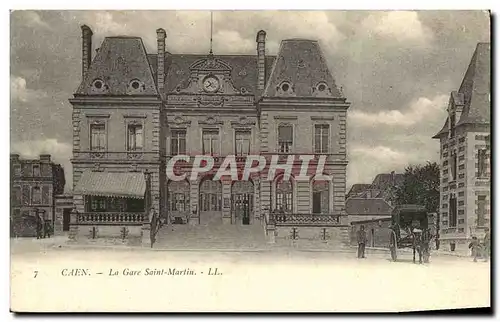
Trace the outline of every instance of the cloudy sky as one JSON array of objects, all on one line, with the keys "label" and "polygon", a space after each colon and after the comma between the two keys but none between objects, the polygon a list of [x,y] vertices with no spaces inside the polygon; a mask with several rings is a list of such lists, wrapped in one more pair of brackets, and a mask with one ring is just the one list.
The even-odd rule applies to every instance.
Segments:
[{"label": "cloudy sky", "polygon": [[[244,54],[255,54],[255,35],[259,29],[267,30],[267,54],[276,54],[281,39],[302,37],[319,40],[335,79],[352,105],[348,115],[348,150],[350,161],[348,172],[348,186],[354,183],[369,183],[377,173],[403,170],[406,165],[438,160],[439,152],[438,142],[430,138],[443,126],[449,92],[458,88],[477,43],[490,40],[489,13],[477,11],[377,12],[373,11],[255,12],[214,12],[214,53],[219,54],[235,53]],[[81,42],[80,25],[85,23],[94,30],[94,48],[98,47],[105,36],[126,35],[142,37],[149,53],[156,52],[156,29],[162,26],[167,32],[167,49],[173,53],[207,53],[209,48],[210,12],[197,11],[16,11],[11,14],[11,150],[28,158],[43,153],[51,153],[57,161],[65,165],[67,180],[71,186],[70,166],[72,129],[71,122],[71,106],[68,101],[79,84],[81,73]]]}]

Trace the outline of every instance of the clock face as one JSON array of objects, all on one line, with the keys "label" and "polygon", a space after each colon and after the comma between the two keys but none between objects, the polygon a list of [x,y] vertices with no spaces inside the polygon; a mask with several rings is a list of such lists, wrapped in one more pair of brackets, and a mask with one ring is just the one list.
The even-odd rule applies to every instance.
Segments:
[{"label": "clock face", "polygon": [[219,86],[219,81],[216,77],[210,76],[212,77],[207,77],[203,82],[203,87],[205,91],[210,92],[214,92],[218,90]]}]

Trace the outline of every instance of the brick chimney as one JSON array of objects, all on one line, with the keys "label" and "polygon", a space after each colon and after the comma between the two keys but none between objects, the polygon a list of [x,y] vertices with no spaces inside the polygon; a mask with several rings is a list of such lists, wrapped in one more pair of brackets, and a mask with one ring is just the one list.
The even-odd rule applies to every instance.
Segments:
[{"label": "brick chimney", "polygon": [[82,79],[85,79],[92,60],[92,37],[93,33],[91,29],[87,25],[83,25],[81,26],[82,34]]},{"label": "brick chimney", "polygon": [[41,154],[39,157],[40,161],[43,162],[50,163],[51,161],[51,155],[49,154]]},{"label": "brick chimney", "polygon": [[164,29],[160,28],[156,30],[157,34],[157,52],[158,50],[157,57],[157,84],[159,91],[163,90],[164,86],[165,67],[165,45],[166,33]]},{"label": "brick chimney", "polygon": [[258,71],[257,84],[257,89],[262,92],[265,88],[265,47],[266,32],[264,30],[260,30],[257,34],[256,40],[257,44],[257,67]]}]

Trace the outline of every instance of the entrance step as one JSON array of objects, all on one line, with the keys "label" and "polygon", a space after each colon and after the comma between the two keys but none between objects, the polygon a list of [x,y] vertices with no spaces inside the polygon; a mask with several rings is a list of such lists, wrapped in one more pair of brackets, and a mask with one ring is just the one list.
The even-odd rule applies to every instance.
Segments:
[{"label": "entrance step", "polygon": [[263,228],[259,225],[228,225],[220,224],[218,225],[167,225],[161,228],[157,236],[154,248],[177,249],[236,249],[241,248],[243,249],[262,248],[266,247],[266,240]]}]

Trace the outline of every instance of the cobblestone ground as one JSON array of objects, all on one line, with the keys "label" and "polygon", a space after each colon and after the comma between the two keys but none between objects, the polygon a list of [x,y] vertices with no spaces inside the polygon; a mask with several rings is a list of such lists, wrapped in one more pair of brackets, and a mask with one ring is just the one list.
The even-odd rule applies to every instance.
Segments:
[{"label": "cobblestone ground", "polygon": [[[63,239],[46,240],[11,240],[11,258],[12,306],[13,310],[57,311],[61,310],[78,311],[286,311],[406,311],[490,306],[490,264],[483,262],[474,263],[471,259],[448,256],[433,256],[431,264],[413,264],[409,255],[403,255],[397,263],[389,261],[387,254],[367,252],[368,259],[356,259],[353,251],[335,252],[318,252],[289,249],[277,249],[269,251],[238,252],[230,251],[162,251],[121,246],[104,248],[71,247],[62,245]],[[172,269],[193,271],[196,275],[184,276],[164,276],[146,275],[146,270]],[[64,277],[63,269],[87,269],[88,276]],[[128,271],[141,271],[140,275],[123,275]],[[208,276],[216,268],[219,275]],[[119,274],[110,277],[110,270]]]}]

